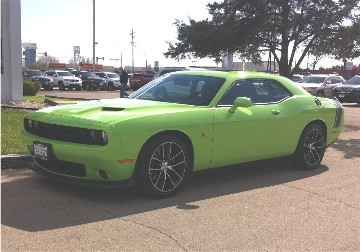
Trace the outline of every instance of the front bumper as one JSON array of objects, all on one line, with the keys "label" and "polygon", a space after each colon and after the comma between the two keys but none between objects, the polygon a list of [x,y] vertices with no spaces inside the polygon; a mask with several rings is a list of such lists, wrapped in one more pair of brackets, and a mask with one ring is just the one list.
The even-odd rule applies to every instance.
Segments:
[{"label": "front bumper", "polygon": [[[132,178],[136,160],[132,156],[126,152],[124,147],[118,142],[104,146],[80,144],[47,139],[35,136],[23,130],[22,133],[22,139],[30,153],[34,154],[33,146],[34,140],[52,145],[48,160],[33,158],[39,171],[39,169],[44,173],[68,181],[81,182],[85,184],[115,184]],[[127,162],[121,162],[125,160]]]},{"label": "front bumper", "polygon": [[335,93],[334,95],[339,101],[343,102],[347,102],[354,103],[352,102],[360,103],[360,93]]},{"label": "front bumper", "polygon": [[111,189],[124,188],[133,187],[135,183],[133,179],[132,178],[124,180],[118,181],[89,181],[75,178],[71,178],[62,176],[60,176],[57,174],[44,169],[35,162],[29,165],[32,170],[42,175],[48,176],[52,179],[59,181],[78,185],[99,188]]}]

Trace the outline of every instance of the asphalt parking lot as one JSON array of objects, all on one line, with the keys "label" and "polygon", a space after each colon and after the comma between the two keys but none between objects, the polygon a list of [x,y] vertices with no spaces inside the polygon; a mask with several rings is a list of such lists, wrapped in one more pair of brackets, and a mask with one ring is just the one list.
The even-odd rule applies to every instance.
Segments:
[{"label": "asphalt parking lot", "polygon": [[[141,196],[131,189],[115,190],[103,190],[83,188],[49,180],[29,170],[28,163],[19,169],[2,170],[1,192],[2,200],[1,223],[2,251],[180,251],[353,251],[360,251],[360,105],[352,104],[344,104],[345,112],[345,129],[336,143],[327,149],[322,165],[315,171],[302,171],[295,169],[288,160],[272,160],[193,174],[184,187],[177,195],[164,199],[152,199]],[[119,97],[119,91],[81,92],[84,99],[94,99]],[[73,91],[51,91],[51,96],[67,97],[80,95]]]}]

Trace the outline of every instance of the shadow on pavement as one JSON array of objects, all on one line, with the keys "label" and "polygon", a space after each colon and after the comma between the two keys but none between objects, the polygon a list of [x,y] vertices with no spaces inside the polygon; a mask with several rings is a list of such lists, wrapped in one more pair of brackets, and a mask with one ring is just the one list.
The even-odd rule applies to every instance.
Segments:
[{"label": "shadow on pavement", "polygon": [[327,166],[320,166],[317,170],[307,171],[296,170],[288,160],[269,160],[244,165],[240,165],[202,172],[197,172],[192,175],[179,193],[169,198],[161,199],[148,198],[137,194],[133,188],[118,190],[101,190],[76,186],[50,180],[26,169],[21,179],[11,182],[2,183],[2,224],[18,229],[32,232],[49,230],[113,219],[175,206],[181,211],[190,211],[198,209],[197,201],[263,188],[299,180],[318,175],[328,170]]}]

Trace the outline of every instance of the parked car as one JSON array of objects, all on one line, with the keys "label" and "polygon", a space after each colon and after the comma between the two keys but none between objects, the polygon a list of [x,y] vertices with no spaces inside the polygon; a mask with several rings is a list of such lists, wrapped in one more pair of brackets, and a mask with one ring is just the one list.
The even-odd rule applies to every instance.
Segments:
[{"label": "parked car", "polygon": [[334,95],[340,102],[344,102],[355,103],[360,104],[360,75],[356,75],[345,82],[345,83],[334,88]]},{"label": "parked car", "polygon": [[313,75],[306,76],[303,80],[300,81],[299,85],[313,95],[322,96],[329,96],[327,97],[333,96],[333,88],[345,82],[345,80],[342,76],[338,75],[313,74]]},{"label": "parked car", "polygon": [[149,82],[154,78],[154,74],[147,74],[139,73],[135,73],[129,78],[130,88],[135,91],[136,90],[143,86]]},{"label": "parked car", "polygon": [[120,80],[119,82],[120,77],[117,73],[107,72],[95,72],[95,73],[98,77],[102,78],[106,81],[107,85],[107,90],[112,91],[112,90],[119,89],[120,85]]},{"label": "parked car", "polygon": [[91,91],[92,90],[103,90],[107,89],[107,85],[106,81],[98,76],[94,73],[89,71],[75,71],[77,70],[70,72],[73,74],[77,77],[81,78],[82,82],[82,88],[85,90]]},{"label": "parked car", "polygon": [[295,74],[290,78],[290,79],[295,82],[301,82],[305,77],[306,76]]},{"label": "parked car", "polygon": [[81,90],[82,82],[81,78],[76,77],[71,73],[69,71],[59,70],[49,70],[45,72],[45,75],[51,77],[56,85],[60,88],[58,89],[62,91],[66,89],[71,90],[75,88],[77,91]]},{"label": "parked car", "polygon": [[164,68],[160,68],[158,72],[155,74],[154,79],[159,77],[165,74],[177,71],[182,71],[189,70],[189,68],[185,67],[162,67]]},{"label": "parked car", "polygon": [[181,71],[168,74],[152,81],[126,98],[121,98],[79,102],[74,104],[42,109],[25,114],[22,138],[35,162],[33,169],[38,172],[65,181],[96,186],[111,187],[136,185],[143,193],[159,197],[169,196],[178,191],[186,180],[190,172],[288,155],[297,167],[308,170],[317,168],[321,162],[326,148],[336,140],[342,131],[344,123],[343,107],[339,101],[323,97],[314,97],[293,82],[283,77],[266,73],[225,71]]},{"label": "parked car", "polygon": [[43,89],[45,90],[49,90],[49,91],[53,90],[54,83],[53,79],[45,75],[44,72],[43,72],[39,70],[25,70],[24,73],[24,77],[27,77],[32,79],[41,83]]}]

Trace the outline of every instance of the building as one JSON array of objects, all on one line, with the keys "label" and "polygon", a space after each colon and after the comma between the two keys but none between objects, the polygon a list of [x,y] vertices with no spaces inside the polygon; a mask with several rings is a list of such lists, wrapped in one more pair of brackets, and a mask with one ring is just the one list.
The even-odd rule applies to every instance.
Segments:
[{"label": "building", "polygon": [[21,28],[21,7],[20,0],[1,0],[1,39],[2,37],[1,46],[1,103],[3,104],[11,102],[18,103],[22,103],[23,95],[22,61]]}]

